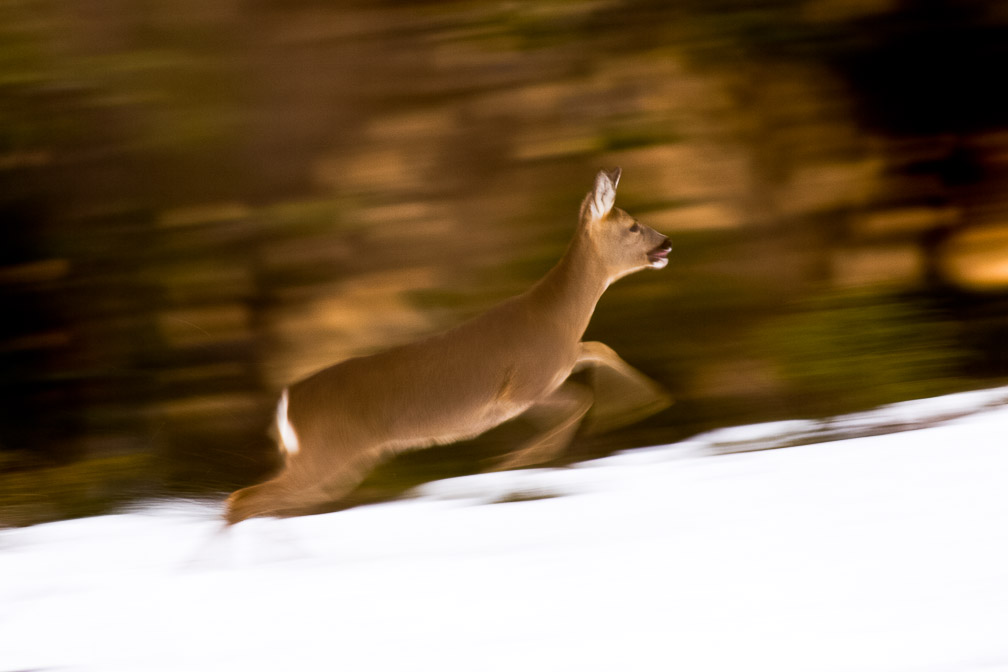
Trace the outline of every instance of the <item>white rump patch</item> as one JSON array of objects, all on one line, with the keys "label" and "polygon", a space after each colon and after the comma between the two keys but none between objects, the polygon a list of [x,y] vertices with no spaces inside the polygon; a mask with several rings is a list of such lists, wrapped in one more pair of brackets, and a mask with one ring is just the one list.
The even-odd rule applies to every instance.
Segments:
[{"label": "white rump patch", "polygon": [[284,389],[277,407],[276,415],[276,419],[278,430],[280,437],[280,448],[288,455],[293,455],[298,453],[299,449],[299,441],[295,430],[288,417],[288,390]]}]

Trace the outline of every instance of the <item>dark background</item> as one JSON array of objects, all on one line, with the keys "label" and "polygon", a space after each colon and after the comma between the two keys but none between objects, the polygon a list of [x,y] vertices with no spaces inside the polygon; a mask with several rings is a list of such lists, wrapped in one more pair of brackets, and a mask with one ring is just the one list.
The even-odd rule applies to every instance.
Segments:
[{"label": "dark background", "polygon": [[[580,202],[599,167],[623,167],[618,203],[675,241],[670,267],[625,278],[603,296],[589,332],[673,391],[677,405],[648,421],[603,437],[579,437],[569,459],[684,437],[707,428],[775,418],[828,415],[910,398],[1003,383],[1008,374],[1008,118],[1003,88],[1008,44],[1008,10],[1003,2],[935,0],[674,0],[482,2],[369,2],[182,0],[48,2],[12,0],[0,6],[0,524],[21,524],[100,512],[149,496],[215,496],[264,476],[276,457],[265,432],[279,389],[315,368],[440,330],[526,288],[560,256],[573,229]],[[524,430],[520,421],[462,447],[417,453],[383,467],[350,502],[391,497],[423,479],[480,470],[482,460],[506,450]]]}]

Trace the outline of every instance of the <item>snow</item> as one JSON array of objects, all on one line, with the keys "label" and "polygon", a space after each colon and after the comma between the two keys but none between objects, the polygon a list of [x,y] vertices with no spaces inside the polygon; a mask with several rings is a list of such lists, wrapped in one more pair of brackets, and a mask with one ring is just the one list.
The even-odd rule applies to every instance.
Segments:
[{"label": "snow", "polygon": [[[627,452],[567,468],[486,474],[426,484],[409,499],[325,515],[285,520],[250,520],[222,534],[219,505],[162,501],[135,512],[0,531],[0,670],[572,670],[988,672],[1008,669],[1008,404],[1008,388],[902,404],[825,423],[798,421],[720,430],[676,444]],[[739,450],[792,444],[822,431],[913,425],[913,430],[757,452]]]}]

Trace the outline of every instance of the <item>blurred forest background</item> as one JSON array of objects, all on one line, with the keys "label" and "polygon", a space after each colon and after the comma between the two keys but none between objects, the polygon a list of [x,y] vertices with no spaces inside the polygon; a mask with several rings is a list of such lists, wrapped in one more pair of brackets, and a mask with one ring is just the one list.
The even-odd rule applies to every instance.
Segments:
[{"label": "blurred forest background", "polygon": [[[598,167],[623,167],[618,204],[674,239],[670,267],[621,280],[604,295],[588,332],[673,391],[678,404],[651,420],[603,437],[579,437],[570,459],[684,437],[707,428],[751,421],[838,413],[907,398],[1003,383],[1008,375],[1008,99],[1003,94],[1008,58],[1008,5],[1000,0],[572,0],[426,2],[283,0],[0,0],[0,524],[15,525],[101,512],[146,496],[211,496],[257,480],[274,466],[274,447],[265,433],[278,392],[287,382],[325,365],[444,329],[529,286],[561,256]],[[505,450],[522,430],[519,421],[465,447],[411,454],[383,468],[363,486],[355,501],[389,497],[425,479],[480,470],[481,460]]]}]

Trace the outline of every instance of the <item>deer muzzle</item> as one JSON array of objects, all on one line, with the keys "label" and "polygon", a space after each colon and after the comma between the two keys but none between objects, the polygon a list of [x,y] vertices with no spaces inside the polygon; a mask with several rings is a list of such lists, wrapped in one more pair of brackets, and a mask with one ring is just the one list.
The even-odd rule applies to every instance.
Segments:
[{"label": "deer muzzle", "polygon": [[665,238],[658,246],[648,253],[648,259],[651,266],[657,269],[664,268],[668,263],[668,256],[672,249],[672,242],[667,238]]}]

